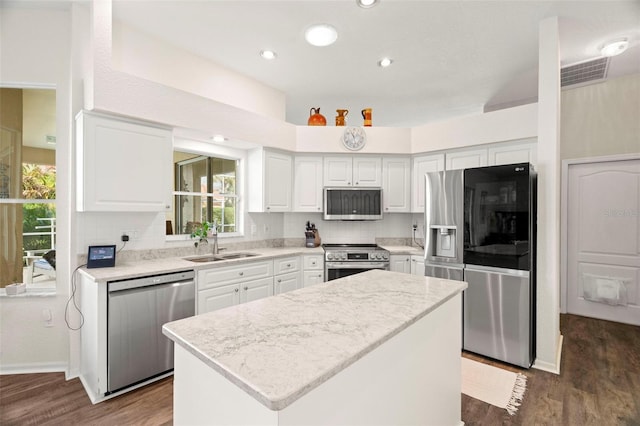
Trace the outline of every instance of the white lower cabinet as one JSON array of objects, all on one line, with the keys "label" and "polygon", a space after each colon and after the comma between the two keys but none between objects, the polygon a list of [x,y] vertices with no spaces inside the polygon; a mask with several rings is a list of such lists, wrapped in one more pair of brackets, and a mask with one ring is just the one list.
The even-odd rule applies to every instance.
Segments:
[{"label": "white lower cabinet", "polygon": [[390,270],[396,272],[411,273],[410,257],[409,255],[390,255]]},{"label": "white lower cabinet", "polygon": [[274,277],[274,294],[279,294],[298,289],[302,288],[302,284],[300,271],[290,273],[278,275]]},{"label": "white lower cabinet", "polygon": [[324,270],[310,270],[308,271],[303,271],[303,287],[307,287],[324,282]]},{"label": "white lower cabinet", "polygon": [[292,256],[294,257],[278,258],[274,260],[274,294],[279,294],[298,289],[302,287],[301,264],[301,260],[300,256]]},{"label": "white lower cabinet", "polygon": [[324,256],[321,254],[313,255],[306,255],[302,256],[303,260],[303,286],[306,287],[324,282]]},{"label": "white lower cabinet", "polygon": [[424,263],[424,259],[423,255],[411,255],[411,264],[410,273],[413,275],[424,276],[425,270]]},{"label": "white lower cabinet", "polygon": [[197,304],[197,313],[200,314],[236,305],[240,303],[239,284],[229,284],[198,291]]},{"label": "white lower cabinet", "polygon": [[273,295],[273,260],[259,261],[230,266],[200,270],[197,274],[197,314],[200,314]]}]

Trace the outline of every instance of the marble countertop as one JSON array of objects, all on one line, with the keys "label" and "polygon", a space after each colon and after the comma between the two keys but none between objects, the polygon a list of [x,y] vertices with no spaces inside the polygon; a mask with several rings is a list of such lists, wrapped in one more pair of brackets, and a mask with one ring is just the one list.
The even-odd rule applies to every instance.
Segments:
[{"label": "marble countertop", "polygon": [[[282,248],[260,248],[241,250],[239,252],[249,252],[257,255],[252,257],[200,263],[193,262],[185,259],[193,256],[163,258],[148,260],[140,260],[128,262],[116,262],[116,266],[111,268],[95,268],[91,269],[81,268],[80,272],[91,278],[98,283],[123,279],[188,270],[195,270],[215,268],[281,257],[309,254],[324,254],[322,247],[313,248],[297,247],[286,247]],[[233,254],[234,252],[223,251],[221,255]]]},{"label": "marble countertop", "polygon": [[389,251],[391,255],[396,255],[396,254],[400,255],[404,254],[413,255],[420,255],[424,254],[424,250],[418,247],[408,246],[393,246],[381,245],[381,247]]},{"label": "marble countertop", "polygon": [[386,271],[369,271],[290,292],[169,323],[163,326],[163,333],[270,409],[281,410],[332,377],[466,288],[467,283]]}]

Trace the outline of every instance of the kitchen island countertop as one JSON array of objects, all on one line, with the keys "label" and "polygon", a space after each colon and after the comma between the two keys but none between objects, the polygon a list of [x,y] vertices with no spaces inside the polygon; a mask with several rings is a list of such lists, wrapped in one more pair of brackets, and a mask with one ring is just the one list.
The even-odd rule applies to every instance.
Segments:
[{"label": "kitchen island countertop", "polygon": [[163,333],[187,351],[271,410],[282,410],[390,339],[409,327],[464,290],[467,283],[379,270],[371,270],[366,272],[283,294],[169,323],[163,326]]}]

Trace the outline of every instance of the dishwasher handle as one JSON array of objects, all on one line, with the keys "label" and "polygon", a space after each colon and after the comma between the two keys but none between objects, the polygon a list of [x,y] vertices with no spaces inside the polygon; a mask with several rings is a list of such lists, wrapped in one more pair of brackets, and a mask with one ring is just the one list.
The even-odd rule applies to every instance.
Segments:
[{"label": "dishwasher handle", "polygon": [[193,283],[195,276],[195,272],[191,270],[189,271],[183,271],[174,273],[143,277],[107,282],[109,293],[145,287],[171,284],[172,285],[179,285]]}]

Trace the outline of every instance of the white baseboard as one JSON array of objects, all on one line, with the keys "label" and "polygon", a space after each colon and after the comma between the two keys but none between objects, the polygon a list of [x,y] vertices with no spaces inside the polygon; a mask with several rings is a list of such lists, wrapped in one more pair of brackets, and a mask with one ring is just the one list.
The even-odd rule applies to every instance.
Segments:
[{"label": "white baseboard", "polygon": [[536,360],[531,367],[539,370],[546,371],[560,376],[560,368],[561,358],[563,339],[563,335],[560,334],[558,340],[556,359],[554,363],[551,363],[543,361]]},{"label": "white baseboard", "polygon": [[0,365],[0,375],[23,374],[28,374],[47,373],[58,372],[65,373],[66,377],[68,367],[67,363],[36,363],[32,364],[16,364],[10,365],[4,364]]}]

